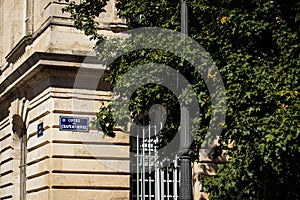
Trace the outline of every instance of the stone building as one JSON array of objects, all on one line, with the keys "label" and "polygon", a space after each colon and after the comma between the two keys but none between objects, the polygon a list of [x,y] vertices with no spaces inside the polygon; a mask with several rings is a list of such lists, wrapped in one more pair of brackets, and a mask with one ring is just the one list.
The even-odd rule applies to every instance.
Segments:
[{"label": "stone building", "polygon": [[[115,139],[103,138],[101,133],[95,130],[87,132],[63,131],[59,129],[60,117],[79,117],[92,119],[99,108],[100,102],[109,99],[109,93],[104,86],[97,92],[79,88],[74,94],[73,86],[78,68],[85,57],[83,55],[89,54],[94,44],[79,31],[73,28],[71,19],[60,10],[66,5],[56,0],[0,0],[0,7],[0,146],[0,200],[11,199],[15,200],[24,199],[36,200],[83,199],[129,199],[129,185],[130,181],[128,156],[129,148],[129,139],[125,134],[119,133]],[[107,5],[108,12],[102,15],[100,21],[102,34],[113,35],[113,29],[119,26],[123,26],[123,21],[116,17],[113,0]],[[86,79],[92,78],[93,72],[87,70]],[[125,151],[118,151],[121,147]],[[76,104],[76,108],[72,105]]]},{"label": "stone building", "polygon": [[[115,138],[104,138],[101,132],[88,128],[84,128],[95,116],[102,102],[108,101],[110,96],[106,83],[100,82],[95,89],[78,88],[74,87],[78,70],[82,66],[82,62],[94,64],[94,59],[91,55],[86,61],[86,55],[89,55],[94,45],[84,34],[73,27],[73,22],[67,13],[63,14],[61,10],[65,5],[57,0],[0,0],[0,7],[0,151],[0,199],[25,200],[71,200],[75,199],[82,200],[131,199],[132,187],[130,172],[130,143],[128,135],[118,131]],[[114,5],[116,0],[111,0],[107,7],[107,12],[100,16],[101,32],[105,35],[113,37],[124,25],[124,21],[117,17]],[[204,160],[207,164],[194,164],[194,196],[196,200],[200,198],[201,183],[198,179],[198,174],[203,172],[205,166],[210,165],[210,160]],[[89,80],[95,80],[95,75],[105,73],[103,68],[87,68],[84,72],[84,79]],[[65,121],[83,120],[80,131],[73,131],[70,123],[61,124]],[[210,169],[215,167],[206,167]]]}]

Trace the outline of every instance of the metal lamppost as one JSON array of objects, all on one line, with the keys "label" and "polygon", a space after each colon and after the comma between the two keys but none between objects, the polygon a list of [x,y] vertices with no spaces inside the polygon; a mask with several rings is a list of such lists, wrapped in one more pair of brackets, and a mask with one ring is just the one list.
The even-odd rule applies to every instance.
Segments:
[{"label": "metal lamppost", "polygon": [[[189,118],[189,114],[188,110],[184,107],[183,107],[181,115],[181,121],[183,122],[183,126],[181,131],[180,144],[180,180],[179,199],[182,200],[193,200],[192,185],[192,178],[191,157],[191,151],[189,147],[191,142],[190,132],[189,127],[190,122]],[[181,33],[186,35],[187,37],[188,35],[188,8],[186,2],[186,0],[181,0]]]},{"label": "metal lamppost", "polygon": [[186,34],[184,35],[188,35],[188,8],[186,2],[186,0],[180,0],[181,2],[181,33]]},{"label": "metal lamppost", "polygon": [[193,152],[190,148],[191,139],[190,132],[190,123],[189,112],[186,107],[182,106],[184,107],[181,110],[181,119],[180,146],[180,152],[179,150],[180,158],[180,178],[179,199],[182,200],[191,200],[193,199],[192,186],[192,175],[191,160],[191,156]]}]

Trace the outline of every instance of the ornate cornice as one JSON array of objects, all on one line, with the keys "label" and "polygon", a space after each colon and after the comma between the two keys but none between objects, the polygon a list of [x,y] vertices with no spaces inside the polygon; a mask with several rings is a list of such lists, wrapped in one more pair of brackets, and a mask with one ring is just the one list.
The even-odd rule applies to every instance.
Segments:
[{"label": "ornate cornice", "polygon": [[32,44],[35,40],[36,39],[52,25],[61,26],[66,26],[70,27],[73,26],[71,22],[70,23],[70,19],[68,20],[65,19],[67,18],[56,17],[50,16],[45,22],[34,34],[28,35],[23,37],[18,43],[8,54],[5,58],[8,63],[14,63],[25,53],[26,47]]},{"label": "ornate cornice", "polygon": [[[32,55],[15,70],[3,80],[0,84],[0,103],[7,97],[8,93],[17,92],[17,90],[30,80],[30,77],[37,76],[45,76],[45,74],[41,74],[41,72],[46,71],[51,71],[55,72],[56,71],[60,74],[73,74],[77,72],[81,63],[83,62],[93,63],[97,63],[97,59],[95,57],[79,55],[64,54],[52,53],[40,52],[36,52]],[[95,69],[87,69],[87,74],[97,74]],[[62,62],[67,64],[60,66]],[[24,74],[28,73],[30,71],[28,75],[24,76]],[[77,63],[75,66],[71,63]],[[103,68],[99,70],[104,70]]]},{"label": "ornate cornice", "polygon": [[26,35],[28,36],[24,36],[17,44],[9,53],[5,58],[8,63],[15,63],[25,52],[26,46],[27,46],[33,43],[33,39],[32,35]]},{"label": "ornate cornice", "polygon": [[[13,63],[17,62],[20,57],[25,53],[26,47],[30,45],[44,32],[52,25],[57,26],[74,27],[73,22],[70,18],[64,17],[58,17],[50,16],[37,31],[33,34],[25,36],[21,39],[18,43],[8,54],[5,58],[8,63]],[[101,30],[109,30],[113,32],[119,32],[123,31],[127,28],[126,24],[122,23],[108,23],[107,25],[103,24],[101,28]]]}]

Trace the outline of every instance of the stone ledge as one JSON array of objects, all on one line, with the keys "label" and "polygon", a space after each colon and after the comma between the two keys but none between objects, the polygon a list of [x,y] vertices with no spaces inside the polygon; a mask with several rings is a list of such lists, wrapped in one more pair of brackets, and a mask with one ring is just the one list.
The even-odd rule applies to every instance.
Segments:
[{"label": "stone ledge", "polygon": [[[57,66],[47,66],[42,65],[43,61],[63,61],[67,63],[82,63],[85,59],[85,62],[96,63],[97,63],[97,59],[94,57],[78,55],[63,54],[51,53],[40,52],[36,52],[32,55],[23,63],[15,70],[6,77],[0,84],[0,103],[7,100],[6,98],[2,99],[4,94],[8,89],[13,92],[13,91],[17,89],[17,88],[14,89],[12,88],[21,83],[15,81],[18,81],[16,80],[20,79],[26,75],[29,78],[28,72],[32,74],[32,76],[37,73],[38,73],[39,68],[43,66],[44,70],[48,68],[51,70],[58,69],[62,70],[62,68]],[[74,70],[79,67],[75,67],[70,66],[69,68]],[[96,69],[92,70],[94,72],[95,70]]]},{"label": "stone ledge", "polygon": [[24,54],[26,47],[27,46],[33,43],[33,39],[32,35],[27,35],[26,37],[25,35],[9,53],[5,58],[8,63],[14,63]]}]

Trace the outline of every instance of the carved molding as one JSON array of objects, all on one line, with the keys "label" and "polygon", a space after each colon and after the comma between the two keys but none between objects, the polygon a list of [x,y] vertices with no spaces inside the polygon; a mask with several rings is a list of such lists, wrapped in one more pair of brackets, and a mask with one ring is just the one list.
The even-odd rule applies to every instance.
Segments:
[{"label": "carved molding", "polygon": [[20,41],[9,53],[5,58],[8,63],[15,63],[25,52],[26,47],[31,44],[32,44],[33,40],[33,39],[32,35],[26,35],[28,36],[24,36]]},{"label": "carved molding", "polygon": [[[82,62],[93,64],[97,64],[99,60],[92,56],[88,56],[65,54],[52,53],[40,52],[36,52],[32,55],[24,62],[14,71],[3,80],[0,84],[0,103],[7,100],[10,96],[16,93],[20,94],[25,88],[28,89],[34,84],[38,81],[42,79],[54,77],[66,77],[66,75],[71,77],[75,77]],[[105,73],[105,67],[97,69],[89,68],[81,68],[81,74],[85,75],[86,73],[86,78],[90,80],[95,78],[95,75],[99,77],[99,73]],[[30,73],[25,76],[23,75],[30,71]],[[48,61],[53,61],[51,65]],[[63,61],[64,65],[60,65]],[[53,84],[49,82],[48,84]],[[24,77],[21,79],[19,78]]]},{"label": "carved molding", "polygon": [[[20,41],[8,54],[5,58],[8,63],[14,63],[25,53],[26,47],[30,45],[46,30],[52,25],[57,26],[73,27],[73,20],[69,18],[63,17],[58,17],[50,16],[45,22],[34,34],[28,35],[23,37]],[[107,26],[103,25],[104,26],[100,28],[103,30],[109,30],[113,32],[119,32],[124,31],[127,27],[125,24],[121,23],[109,23]]]}]

